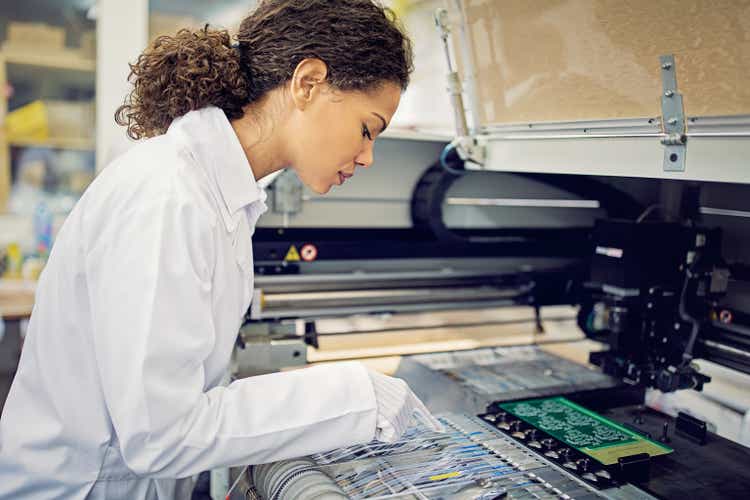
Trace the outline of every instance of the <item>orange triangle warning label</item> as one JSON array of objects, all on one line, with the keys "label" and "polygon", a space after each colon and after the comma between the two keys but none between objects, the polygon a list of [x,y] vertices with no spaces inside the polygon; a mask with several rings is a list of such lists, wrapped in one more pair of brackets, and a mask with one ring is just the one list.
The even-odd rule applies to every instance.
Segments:
[{"label": "orange triangle warning label", "polygon": [[284,261],[290,262],[293,261],[300,261],[300,256],[295,246],[291,245],[284,259]]}]

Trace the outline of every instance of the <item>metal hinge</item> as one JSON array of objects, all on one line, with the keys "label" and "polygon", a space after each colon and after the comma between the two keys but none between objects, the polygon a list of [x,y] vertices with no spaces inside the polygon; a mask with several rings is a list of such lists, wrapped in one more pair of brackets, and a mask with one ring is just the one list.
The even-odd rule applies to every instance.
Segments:
[{"label": "metal hinge", "polygon": [[662,124],[664,135],[661,142],[665,147],[663,165],[664,171],[681,172],[685,170],[686,152],[686,121],[684,112],[682,95],[678,91],[674,56],[672,54],[660,56],[662,83]]}]

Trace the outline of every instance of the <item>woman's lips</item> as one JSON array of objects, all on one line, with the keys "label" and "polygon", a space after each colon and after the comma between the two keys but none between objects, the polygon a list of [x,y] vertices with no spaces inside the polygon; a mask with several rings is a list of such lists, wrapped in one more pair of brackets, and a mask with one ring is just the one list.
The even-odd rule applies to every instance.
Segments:
[{"label": "woman's lips", "polygon": [[347,174],[343,172],[339,171],[338,174],[339,181],[339,185],[343,184],[345,181],[347,179],[353,176],[353,174]]}]

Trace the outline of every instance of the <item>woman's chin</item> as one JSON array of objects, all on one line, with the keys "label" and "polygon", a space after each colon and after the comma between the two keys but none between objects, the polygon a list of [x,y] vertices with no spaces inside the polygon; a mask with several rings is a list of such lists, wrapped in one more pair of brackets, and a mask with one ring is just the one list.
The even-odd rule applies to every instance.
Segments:
[{"label": "woman's chin", "polygon": [[332,188],[333,184],[323,182],[308,186],[311,190],[315,192],[316,194],[323,195],[327,194],[330,190]]}]

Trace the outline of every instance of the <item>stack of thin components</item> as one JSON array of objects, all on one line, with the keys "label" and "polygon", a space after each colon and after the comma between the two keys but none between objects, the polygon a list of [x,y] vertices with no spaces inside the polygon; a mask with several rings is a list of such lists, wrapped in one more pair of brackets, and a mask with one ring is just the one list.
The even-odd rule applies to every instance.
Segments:
[{"label": "stack of thin components", "polygon": [[[448,430],[444,433],[437,433],[421,428],[410,430],[399,442],[388,444],[375,442],[316,455],[304,463],[296,460],[255,467],[253,475],[257,489],[263,498],[278,500],[314,498],[303,492],[329,492],[324,498],[378,499],[395,498],[426,499],[478,499],[515,498],[519,499],[546,498],[560,498],[561,494],[571,498],[595,498],[599,496],[593,488],[544,462],[531,452],[479,419],[463,415],[450,414],[440,417]],[[329,482],[327,486],[318,485],[325,476]],[[299,487],[302,481],[306,481],[306,488]],[[336,486],[336,493],[332,493],[332,485]]]}]

